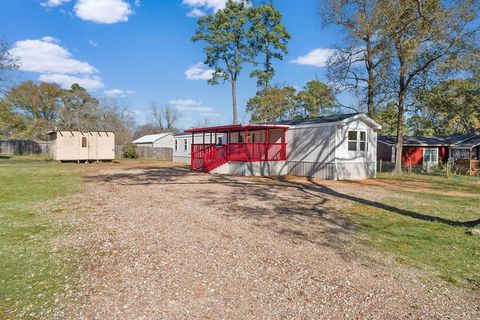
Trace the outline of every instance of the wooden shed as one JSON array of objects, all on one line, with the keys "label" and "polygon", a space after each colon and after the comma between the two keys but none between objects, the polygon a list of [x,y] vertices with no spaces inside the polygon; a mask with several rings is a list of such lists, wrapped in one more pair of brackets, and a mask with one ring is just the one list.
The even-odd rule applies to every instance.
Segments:
[{"label": "wooden shed", "polygon": [[114,132],[108,131],[66,131],[60,130],[47,133],[51,142],[50,154],[53,159],[57,161],[89,161],[112,160],[115,158],[115,137]]}]

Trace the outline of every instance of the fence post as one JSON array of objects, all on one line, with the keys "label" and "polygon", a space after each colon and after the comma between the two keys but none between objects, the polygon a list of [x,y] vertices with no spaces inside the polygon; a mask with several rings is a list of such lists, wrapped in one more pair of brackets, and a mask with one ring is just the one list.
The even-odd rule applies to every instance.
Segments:
[{"label": "fence post", "polygon": [[382,165],[383,167],[382,159],[380,159],[379,167],[379,171],[381,174],[382,170]]}]

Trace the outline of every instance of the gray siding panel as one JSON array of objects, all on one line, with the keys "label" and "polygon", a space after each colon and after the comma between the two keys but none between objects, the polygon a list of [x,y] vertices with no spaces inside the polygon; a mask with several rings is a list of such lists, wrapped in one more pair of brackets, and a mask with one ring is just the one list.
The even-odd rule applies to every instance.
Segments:
[{"label": "gray siding panel", "polygon": [[287,161],[288,169],[288,174],[290,175],[312,177],[322,179],[336,180],[335,163],[321,163],[309,162]]}]

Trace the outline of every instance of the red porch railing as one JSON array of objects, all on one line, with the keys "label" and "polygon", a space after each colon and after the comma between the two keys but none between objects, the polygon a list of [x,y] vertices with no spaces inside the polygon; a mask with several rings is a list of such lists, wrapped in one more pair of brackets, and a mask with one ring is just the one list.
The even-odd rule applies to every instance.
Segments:
[{"label": "red porch railing", "polygon": [[191,166],[192,170],[201,171],[210,171],[229,161],[254,162],[263,161],[282,161],[286,160],[286,143],[232,143],[220,146],[216,146],[211,144],[193,144],[191,154]]}]

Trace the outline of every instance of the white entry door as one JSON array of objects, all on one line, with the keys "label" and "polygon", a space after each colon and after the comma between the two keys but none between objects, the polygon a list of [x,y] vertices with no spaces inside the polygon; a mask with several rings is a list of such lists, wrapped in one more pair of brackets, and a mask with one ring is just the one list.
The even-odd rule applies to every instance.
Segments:
[{"label": "white entry door", "polygon": [[424,148],[423,155],[423,168],[429,171],[431,167],[438,165],[438,159],[439,161],[438,154],[438,148]]}]

